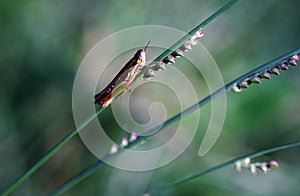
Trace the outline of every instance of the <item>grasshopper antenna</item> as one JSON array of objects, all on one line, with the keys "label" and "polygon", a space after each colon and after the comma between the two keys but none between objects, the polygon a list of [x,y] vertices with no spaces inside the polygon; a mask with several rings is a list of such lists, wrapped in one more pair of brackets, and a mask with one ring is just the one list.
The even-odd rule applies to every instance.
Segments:
[{"label": "grasshopper antenna", "polygon": [[150,43],[150,41],[148,41],[144,49],[145,52],[147,48]]}]

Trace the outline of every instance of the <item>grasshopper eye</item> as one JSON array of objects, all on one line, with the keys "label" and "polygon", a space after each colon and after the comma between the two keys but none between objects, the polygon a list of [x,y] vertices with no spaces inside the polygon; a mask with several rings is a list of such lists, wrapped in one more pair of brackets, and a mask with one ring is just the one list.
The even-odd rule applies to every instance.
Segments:
[{"label": "grasshopper eye", "polygon": [[140,59],[138,59],[137,62],[138,65],[141,65],[144,61]]}]

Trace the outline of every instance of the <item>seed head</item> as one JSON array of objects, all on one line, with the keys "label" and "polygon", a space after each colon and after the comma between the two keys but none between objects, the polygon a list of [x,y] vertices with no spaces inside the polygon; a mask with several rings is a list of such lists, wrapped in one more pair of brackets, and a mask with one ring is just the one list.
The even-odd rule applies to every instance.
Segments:
[{"label": "seed head", "polygon": [[119,148],[115,143],[111,146],[110,153],[110,154],[114,154],[118,152]]},{"label": "seed head", "polygon": [[162,61],[167,64],[171,64],[175,63],[174,57],[171,55],[169,55],[169,56],[163,59]]}]

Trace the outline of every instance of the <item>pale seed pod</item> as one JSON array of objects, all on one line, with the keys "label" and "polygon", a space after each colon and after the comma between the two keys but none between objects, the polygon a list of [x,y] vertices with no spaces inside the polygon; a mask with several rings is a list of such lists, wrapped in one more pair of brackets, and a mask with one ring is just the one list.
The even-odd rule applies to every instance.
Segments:
[{"label": "pale seed pod", "polygon": [[128,144],[128,142],[127,138],[123,138],[121,143],[121,147],[126,147]]},{"label": "pale seed pod", "polygon": [[257,76],[252,76],[249,80],[253,81],[251,82],[253,83],[260,84],[261,82],[260,78],[256,75]]},{"label": "pale seed pod", "polygon": [[247,81],[243,81],[239,83],[236,85],[240,88],[248,88],[249,86],[248,87],[248,82]]},{"label": "pale seed pod", "polygon": [[181,49],[183,51],[193,50],[192,49],[192,47],[190,42],[188,41],[186,42],[178,48]]},{"label": "pale seed pod", "polygon": [[253,175],[257,175],[256,174],[257,169],[256,171],[256,165],[254,164],[250,164],[249,169]]},{"label": "pale seed pod", "polygon": [[160,69],[165,70],[166,70],[166,64],[163,62],[161,61],[157,64]]},{"label": "pale seed pod", "polygon": [[242,164],[243,166],[247,166],[251,163],[251,159],[248,157],[244,159],[243,158]]},{"label": "pale seed pod", "polygon": [[275,160],[270,160],[267,164],[268,168],[275,168],[279,167],[279,163]]},{"label": "pale seed pod", "polygon": [[175,57],[175,58],[179,58],[184,56],[183,51],[183,49],[182,51],[179,47],[179,49],[175,50],[171,55]]},{"label": "pale seed pod", "polygon": [[169,55],[169,56],[163,59],[162,61],[167,64],[171,64],[175,63],[174,57],[171,55]]},{"label": "pale seed pod", "polygon": [[270,74],[279,75],[280,75],[280,71],[277,67],[273,67],[268,70]]},{"label": "pale seed pod", "polygon": [[137,138],[138,137],[136,133],[134,132],[132,133],[131,134],[129,140],[131,142],[135,141]]},{"label": "pale seed pod", "polygon": [[266,72],[268,71],[265,71],[261,72],[258,76],[258,77],[266,79],[271,79],[270,73]]},{"label": "pale seed pod", "polygon": [[235,161],[234,168],[239,172],[243,171],[242,170],[242,166],[241,161],[237,161],[236,163]]},{"label": "pale seed pod", "polygon": [[200,38],[204,36],[204,34],[201,29],[197,31],[194,36],[198,38]]},{"label": "pale seed pod", "polygon": [[258,167],[264,174],[267,174],[268,170],[267,163],[264,162],[264,163],[259,164]]},{"label": "pale seed pod", "polygon": [[282,62],[284,63],[279,64],[279,68],[282,70],[288,70],[288,66],[287,62]]},{"label": "pale seed pod", "polygon": [[156,72],[152,69],[150,69],[143,75],[143,79],[150,79],[148,78],[155,77],[156,76]]},{"label": "pale seed pod", "polygon": [[164,62],[160,61],[159,62],[155,64],[152,66],[151,65],[151,69],[155,71],[164,70],[166,69],[166,64]]},{"label": "pale seed pod", "polygon": [[111,146],[110,153],[110,154],[114,154],[118,152],[119,148],[115,143]]},{"label": "pale seed pod", "polygon": [[235,85],[231,87],[231,90],[234,92],[241,92],[243,90],[240,88],[235,84]]},{"label": "pale seed pod", "polygon": [[288,61],[288,64],[292,66],[297,66],[297,63],[295,59],[294,58],[290,58]]},{"label": "pale seed pod", "polygon": [[197,45],[197,37],[193,36],[189,39],[189,40],[192,46]]},{"label": "pale seed pod", "polygon": [[198,30],[189,40],[191,44],[192,45],[196,45],[197,43],[197,39],[204,36],[203,32],[200,30]]},{"label": "pale seed pod", "polygon": [[291,57],[292,58],[297,61],[300,60],[300,58],[299,54],[296,54]]}]

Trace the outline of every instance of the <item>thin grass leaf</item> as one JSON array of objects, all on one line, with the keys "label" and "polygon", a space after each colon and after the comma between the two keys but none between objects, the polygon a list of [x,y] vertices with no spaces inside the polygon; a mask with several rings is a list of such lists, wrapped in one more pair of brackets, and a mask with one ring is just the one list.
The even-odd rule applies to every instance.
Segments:
[{"label": "thin grass leaf", "polygon": [[[13,191],[15,189],[27,179],[34,173],[49,159],[61,148],[72,138],[81,130],[99,115],[99,114],[104,110],[100,108],[98,109],[97,109],[96,113],[92,115],[78,127],[71,131],[54,146],[47,152],[41,158],[22,174],[16,179],[5,189],[0,194],[3,195],[7,195]],[[166,50],[153,61],[150,65],[158,61],[167,57],[175,51],[190,38],[199,30],[203,27],[210,23],[212,21],[218,16],[228,9],[238,1],[239,0],[231,0],[215,12],[204,21],[197,26],[193,29],[185,36],[183,37],[168,49]],[[139,78],[148,71],[149,67],[139,74],[135,79]]]},{"label": "thin grass leaf", "polygon": [[147,193],[150,195],[157,192],[167,188],[173,187],[180,184],[187,182],[191,180],[199,177],[230,165],[234,164],[235,162],[243,160],[247,158],[251,159],[254,158],[278,151],[279,151],[300,146],[300,141],[290,143],[281,145],[263,150],[248,154],[235,158],[217,165],[209,168],[207,169],[201,170],[192,174],[186,176],[172,182],[167,183],[159,186],[159,187],[154,188]]},{"label": "thin grass leaf", "polygon": [[99,115],[99,114],[104,110],[100,108],[96,110],[98,111],[94,114],[88,118],[77,127],[73,130],[71,131],[64,137],[54,146],[47,152],[35,163],[7,187],[0,195],[3,196],[10,194],[13,190],[21,184],[34,173],[49,159],[61,148],[72,138],[81,130]]},{"label": "thin grass leaf", "polygon": [[[300,48],[298,48],[272,60],[250,71],[235,79],[227,84],[206,97],[188,108],[168,119],[164,122],[144,132],[142,135],[148,135],[146,136],[137,136],[136,140],[128,142],[127,148],[130,148],[142,142],[149,138],[153,135],[163,130],[164,128],[178,120],[186,115],[191,113],[205,104],[211,101],[211,100],[224,92],[229,91],[235,84],[248,78],[251,76],[261,72],[287,59],[289,59],[300,53]],[[78,183],[79,182],[90,175],[98,169],[104,165],[102,160],[108,160],[112,158],[116,155],[123,152],[124,148],[120,148],[117,152],[113,154],[109,153],[104,156],[104,159],[98,161],[75,176],[62,185],[55,189],[50,195],[56,195],[62,193]],[[260,153],[252,153],[255,155],[260,155]],[[279,146],[278,149],[282,149]]]},{"label": "thin grass leaf", "polygon": [[[230,1],[221,7],[211,15],[205,20],[201,23],[195,27],[189,32],[184,36],[176,42],[168,49],[166,50],[152,61],[153,62],[148,63],[148,66],[140,73],[138,75],[135,79],[135,80],[139,78],[143,75],[147,73],[152,67],[151,65],[153,65],[162,61],[175,52],[179,49],[191,38],[198,32],[208,24],[224,12],[238,2],[238,0],[232,0]],[[191,50],[191,48],[188,49]]]}]

